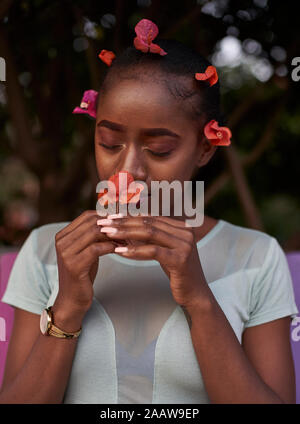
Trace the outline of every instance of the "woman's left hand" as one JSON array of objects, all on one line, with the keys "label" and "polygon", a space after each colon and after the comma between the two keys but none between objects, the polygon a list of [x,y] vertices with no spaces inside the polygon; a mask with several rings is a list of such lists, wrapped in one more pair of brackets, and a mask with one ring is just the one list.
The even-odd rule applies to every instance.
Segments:
[{"label": "woman's left hand", "polygon": [[[170,287],[175,301],[180,305],[186,307],[192,306],[197,303],[203,292],[203,287],[206,282],[201,265],[196,243],[194,231],[192,227],[186,227],[184,221],[180,221],[169,217],[161,216],[150,216],[127,216],[120,218],[114,218],[109,226],[117,229],[116,233],[105,232],[107,236],[114,240],[131,240],[138,243],[127,245],[128,251],[121,253],[116,253],[128,258],[140,260],[157,260],[170,280]],[[102,229],[107,228],[103,226]]]}]

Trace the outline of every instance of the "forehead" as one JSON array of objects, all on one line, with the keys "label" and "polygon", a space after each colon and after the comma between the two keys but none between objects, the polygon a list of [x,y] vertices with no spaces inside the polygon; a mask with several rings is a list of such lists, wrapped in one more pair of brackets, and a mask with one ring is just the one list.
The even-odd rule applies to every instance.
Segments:
[{"label": "forehead", "polygon": [[122,80],[111,85],[103,96],[99,95],[99,105],[97,113],[97,120],[102,119],[109,116],[111,120],[117,121],[126,125],[131,125],[143,127],[156,127],[166,125],[179,129],[194,126],[191,118],[184,107],[184,100],[177,100],[168,89],[164,81],[150,81],[146,78],[139,78],[137,79],[130,79]]}]

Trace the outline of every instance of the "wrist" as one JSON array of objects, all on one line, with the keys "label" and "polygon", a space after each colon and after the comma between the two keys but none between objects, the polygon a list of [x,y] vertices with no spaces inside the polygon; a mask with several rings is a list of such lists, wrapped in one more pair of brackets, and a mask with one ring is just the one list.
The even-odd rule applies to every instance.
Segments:
[{"label": "wrist", "polygon": [[215,307],[215,299],[210,296],[201,296],[201,297],[194,299],[195,300],[189,303],[190,304],[185,305],[185,309],[191,318],[202,316],[213,311]]},{"label": "wrist", "polygon": [[73,309],[68,308],[57,302],[55,302],[52,307],[53,319],[53,324],[63,331],[72,333],[78,331],[82,327],[82,323],[85,313],[85,311]]}]

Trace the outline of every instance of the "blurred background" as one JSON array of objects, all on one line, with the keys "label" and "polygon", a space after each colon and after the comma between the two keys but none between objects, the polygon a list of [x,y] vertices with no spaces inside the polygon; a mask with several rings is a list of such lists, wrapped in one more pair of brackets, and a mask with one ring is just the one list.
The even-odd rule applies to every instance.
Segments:
[{"label": "blurred background", "polygon": [[0,56],[6,60],[6,80],[0,83],[0,252],[19,248],[33,228],[53,222],[71,221],[87,209],[95,209],[97,176],[93,148],[94,122],[84,115],[72,115],[72,111],[80,102],[84,90],[99,88],[106,66],[97,56],[102,49],[112,50],[117,54],[133,42],[135,25],[142,18],[152,19],[158,26],[161,37],[174,38],[191,46],[209,59],[217,69],[222,89],[223,109],[233,134],[231,146],[219,149],[211,161],[201,172],[201,177],[205,182],[205,214],[247,227],[257,229],[276,237],[286,251],[300,250],[300,204],[299,189],[300,127],[299,82],[292,80],[292,58],[300,56],[300,19],[292,1],[248,0],[193,0],[175,1],[140,0],[136,1],[62,0],[0,0]]}]

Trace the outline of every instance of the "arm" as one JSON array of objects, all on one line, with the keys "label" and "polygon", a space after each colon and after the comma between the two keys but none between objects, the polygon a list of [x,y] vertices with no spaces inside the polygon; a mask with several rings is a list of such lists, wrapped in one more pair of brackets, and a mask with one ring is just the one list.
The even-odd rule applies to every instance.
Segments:
[{"label": "arm", "polygon": [[[0,404],[17,403],[62,403],[70,373],[78,339],[61,339],[51,336],[44,336],[40,331],[40,316],[15,307],[14,324],[7,354],[7,359],[4,377],[2,387],[0,393]],[[84,314],[73,311],[68,312],[65,308],[63,310],[56,302],[53,306],[53,311],[56,325],[66,331],[71,332],[78,330],[81,325]]]},{"label": "arm", "polygon": [[203,297],[203,302],[191,308],[186,308],[191,320],[191,336],[197,358],[200,365],[205,386],[209,397],[213,403],[295,403],[295,380],[292,355],[289,338],[290,330],[290,317],[281,318],[268,323],[248,328],[243,332],[243,342],[241,346],[226,317],[211,293],[207,292]]},{"label": "arm", "polygon": [[[3,385],[0,395],[0,403],[62,403],[70,373],[77,343],[77,339],[62,339],[51,336],[45,336],[40,333],[40,312],[31,313],[46,306],[49,296],[45,291],[47,284],[42,265],[37,255],[37,243],[31,243],[36,233],[32,232],[31,236],[23,246],[15,262],[4,298],[9,303],[16,306],[14,324],[8,351],[7,361]],[[86,211],[55,235],[55,242],[59,281],[59,289],[53,308],[54,324],[66,332],[74,332],[80,328],[85,314],[91,306],[93,297],[93,284],[97,273],[99,259],[102,255],[113,252],[115,245],[106,238],[99,230],[97,223],[98,216],[96,211]]]},{"label": "arm", "polygon": [[112,225],[117,228],[117,232],[109,235],[112,239],[131,239],[145,241],[144,245],[128,247],[127,251],[119,254],[135,259],[157,259],[170,280],[170,286],[174,299],[182,308],[187,318],[195,351],[208,395],[213,403],[295,403],[295,387],[293,365],[289,337],[289,326],[291,313],[298,311],[293,296],[293,289],[286,258],[276,239],[270,237],[267,251],[262,253],[264,261],[252,282],[249,298],[249,319],[245,326],[243,347],[240,343],[210,288],[204,274],[192,229],[177,221],[166,217],[152,218],[139,217],[116,219]]}]

